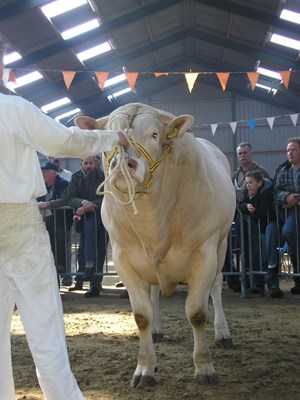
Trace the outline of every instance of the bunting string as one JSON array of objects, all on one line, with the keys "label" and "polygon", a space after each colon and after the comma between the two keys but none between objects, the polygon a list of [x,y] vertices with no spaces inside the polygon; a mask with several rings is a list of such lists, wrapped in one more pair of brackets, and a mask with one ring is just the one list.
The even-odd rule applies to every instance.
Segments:
[{"label": "bunting string", "polygon": [[[257,71],[238,71],[224,72],[204,71],[194,72],[190,71],[186,72],[180,72],[176,71],[168,72],[152,72],[148,71],[140,72],[127,72],[122,71],[127,79],[129,87],[133,92],[139,75],[154,75],[158,80],[163,76],[180,75],[184,75],[190,94],[192,91],[196,81],[200,75],[216,75],[223,91],[225,92],[230,75],[239,74],[244,74],[247,76],[253,92],[260,75]],[[41,73],[44,72],[57,72],[61,74],[67,89],[69,89],[77,73],[78,74],[87,74],[89,75],[94,74],[98,83],[100,90],[105,91],[104,85],[111,72],[107,71],[95,71],[87,70],[81,71],[49,69],[28,69],[24,68],[16,69],[3,68],[3,83],[7,88],[8,81],[17,86],[17,79],[14,73],[16,71],[37,71]],[[243,125],[243,127],[248,127],[250,131],[254,130],[256,126],[261,126],[256,123],[262,120],[266,120],[271,130],[273,130],[275,119],[289,116],[295,128],[297,124],[299,113],[262,118],[236,121],[207,124],[203,124],[193,127],[198,128],[207,128],[209,126],[214,136],[219,127],[229,125],[234,135],[236,132],[237,126]],[[299,73],[300,70],[294,70],[290,69],[285,71],[277,71],[282,79],[275,82],[282,85],[288,90],[289,83],[292,73]]]},{"label": "bunting string", "polygon": [[[254,91],[257,82],[261,74],[255,71],[241,71],[221,72],[207,71],[191,72],[193,71],[183,72],[174,71],[168,72],[157,72],[144,71],[140,72],[123,72],[125,75],[131,90],[134,90],[137,80],[139,75],[154,75],[157,79],[163,76],[182,75],[184,76],[190,92],[192,92],[195,83],[199,75],[216,75],[217,78],[221,86],[223,91],[225,91],[231,75],[244,74],[246,75],[250,83],[252,91]],[[107,71],[102,71],[86,70],[82,71],[50,69],[34,69],[40,73],[47,72],[56,72],[62,74],[65,85],[69,89],[74,79],[77,74],[87,74],[89,75],[94,74],[98,81],[99,87],[103,92],[104,88],[104,85],[111,72]],[[290,79],[292,73],[299,73],[300,70],[294,70],[291,69],[283,71],[276,71],[280,76],[282,80],[272,81],[281,84],[287,89],[288,89]],[[19,69],[4,69],[5,75],[7,77],[4,83],[11,82],[15,84],[17,80],[14,74],[15,71],[33,71],[32,69],[21,68]]]},{"label": "bunting string", "polygon": [[[244,128],[249,128],[250,131],[254,131],[255,127],[269,126],[272,131],[273,129],[275,119],[284,118],[289,117],[294,127],[296,127],[298,120],[299,113],[295,113],[293,114],[289,114],[273,116],[262,118],[243,120],[228,122],[221,122],[217,123],[207,124],[194,125],[193,128],[200,129],[205,129],[210,128],[213,136],[216,134],[217,128],[230,126],[232,133],[235,134],[237,127]],[[267,121],[267,125],[259,123],[257,123],[261,121]]]}]

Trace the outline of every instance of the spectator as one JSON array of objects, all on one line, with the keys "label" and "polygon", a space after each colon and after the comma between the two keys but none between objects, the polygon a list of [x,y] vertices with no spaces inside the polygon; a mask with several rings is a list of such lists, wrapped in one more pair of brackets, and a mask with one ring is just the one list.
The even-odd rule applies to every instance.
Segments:
[{"label": "spectator", "polygon": [[[245,176],[245,183],[244,196],[242,200],[239,204],[239,208],[244,215],[251,217],[244,220],[251,224],[251,238],[248,237],[248,230],[246,225],[244,231],[245,247],[245,256],[246,268],[249,268],[250,261],[249,258],[249,243],[251,244],[252,256],[252,271],[261,271],[261,266],[263,266],[265,257],[263,257],[262,251],[260,252],[261,245],[265,243],[265,235],[266,228],[270,220],[275,221],[275,215],[273,209],[273,187],[272,182],[268,179],[263,177],[259,171],[248,171]],[[282,297],[283,294],[279,287],[279,280],[273,276],[268,279],[267,283],[271,297]],[[262,274],[254,274],[254,287],[250,290],[254,293],[264,294],[265,279]],[[262,250],[266,247],[265,244]]]},{"label": "spectator", "polygon": [[[15,399],[15,395],[10,340],[10,326],[15,304],[19,311],[36,368],[38,380],[44,396],[48,400],[66,399],[71,400],[84,400],[70,367],[65,336],[61,298],[57,284],[56,272],[48,234],[38,208],[36,198],[47,194],[37,153],[76,157],[111,150],[118,142],[126,146],[127,141],[122,134],[110,131],[96,131],[82,130],[76,127],[67,128],[41,112],[36,106],[19,97],[0,93],[0,137],[1,141],[0,152],[0,180],[3,189],[0,193],[0,257],[1,261],[0,280],[0,399],[7,400]],[[4,44],[0,41],[0,83],[2,79]]]},{"label": "spectator", "polygon": [[247,142],[242,142],[237,146],[236,151],[238,160],[240,164],[239,168],[233,173],[232,180],[236,190],[237,198],[238,203],[243,197],[243,191],[245,184],[245,179],[247,171],[259,171],[265,179],[266,178],[271,179],[268,172],[260,165],[253,161],[252,148],[251,144]]},{"label": "spectator", "polygon": [[48,156],[48,162],[54,163],[57,167],[58,169],[58,173],[61,178],[63,178],[69,182],[70,182],[72,176],[72,172],[68,170],[63,167],[63,158],[53,157]]},{"label": "spectator", "polygon": [[58,167],[53,163],[48,162],[41,166],[42,171],[47,190],[47,194],[38,198],[38,206],[42,213],[50,239],[51,247],[55,260],[58,275],[62,273],[66,273],[68,260],[68,254],[67,249],[69,244],[67,239],[70,239],[70,231],[73,220],[73,215],[72,210],[56,210],[60,207],[65,206],[68,187],[68,181],[62,178],[58,174]]},{"label": "spectator", "polygon": [[300,212],[299,204],[300,192],[300,137],[291,137],[287,143],[287,156],[289,163],[282,168],[278,173],[274,188],[275,199],[279,206],[287,209],[287,217],[282,227],[282,239],[288,243],[294,273],[299,275],[294,277],[295,286],[291,288],[291,293],[295,295],[300,295],[299,256],[299,234]]},{"label": "spectator", "polygon": [[[58,175],[62,178],[69,182],[70,181],[72,176],[72,172],[64,168],[63,167],[63,158],[53,157],[49,156],[48,158],[48,162],[50,162],[56,165],[58,169]],[[67,230],[67,272],[71,272],[72,251],[71,250],[71,230]],[[71,286],[73,281],[72,280],[72,276],[70,275],[64,275],[61,279],[61,284],[64,286]]]},{"label": "spectator", "polygon": [[68,205],[76,211],[80,233],[80,249],[84,254],[84,260],[79,260],[77,272],[82,273],[75,276],[75,285],[68,290],[71,291],[83,289],[83,281],[87,280],[90,281],[90,289],[85,294],[86,298],[96,297],[100,294],[102,278],[99,274],[103,273],[103,265],[105,260],[107,243],[106,242],[106,232],[101,219],[101,206],[103,197],[96,194],[97,189],[104,179],[104,172],[98,168],[94,157],[87,157],[81,160],[81,168],[78,172],[74,173],[70,182],[68,192]]},{"label": "spectator", "polygon": [[[232,176],[232,180],[236,193],[237,204],[243,199],[245,186],[245,179],[247,171],[260,171],[264,178],[270,179],[268,172],[261,166],[253,161],[252,148],[251,144],[247,142],[242,142],[237,145],[236,152],[238,160],[240,164],[239,168],[234,172]],[[228,237],[228,247],[224,264],[223,271],[228,273],[237,272],[233,259],[230,253],[230,248],[232,247],[230,244],[230,237]],[[227,279],[228,287],[235,291],[240,291],[240,285],[239,278],[235,275],[228,275],[226,279]],[[239,215],[237,212],[234,219],[235,224],[234,225],[236,241],[236,247],[240,247],[240,220]]]}]

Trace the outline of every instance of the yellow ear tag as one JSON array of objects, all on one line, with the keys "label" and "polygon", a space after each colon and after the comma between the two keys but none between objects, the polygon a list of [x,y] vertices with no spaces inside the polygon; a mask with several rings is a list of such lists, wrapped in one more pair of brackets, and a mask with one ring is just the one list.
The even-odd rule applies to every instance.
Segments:
[{"label": "yellow ear tag", "polygon": [[167,139],[171,139],[177,136],[178,132],[179,132],[177,128],[175,128],[167,135]]}]

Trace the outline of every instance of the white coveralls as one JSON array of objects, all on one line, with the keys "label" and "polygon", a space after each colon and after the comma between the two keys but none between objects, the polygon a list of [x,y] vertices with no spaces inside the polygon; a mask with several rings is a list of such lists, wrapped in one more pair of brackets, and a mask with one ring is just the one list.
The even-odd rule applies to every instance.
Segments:
[{"label": "white coveralls", "polygon": [[67,128],[46,116],[37,108],[25,100],[16,96],[0,94],[0,180],[1,184],[0,197],[0,400],[15,400],[15,390],[12,369],[10,335],[11,318],[16,304],[21,316],[29,346],[35,363],[38,380],[46,400],[82,400],[83,396],[71,371],[66,346],[62,307],[53,256],[51,250],[49,237],[37,206],[36,197],[47,193],[40,167],[37,151],[47,155],[54,155],[58,157],[84,157],[97,154],[111,149],[119,140],[117,133],[110,131],[83,131],[76,127]]}]

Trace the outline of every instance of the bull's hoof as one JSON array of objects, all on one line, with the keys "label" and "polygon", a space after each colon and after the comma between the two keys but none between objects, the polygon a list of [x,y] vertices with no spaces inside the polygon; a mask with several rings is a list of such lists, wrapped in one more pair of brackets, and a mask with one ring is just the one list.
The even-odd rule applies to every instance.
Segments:
[{"label": "bull's hoof", "polygon": [[156,382],[155,378],[153,376],[149,376],[145,375],[146,376],[133,376],[133,377],[130,383],[130,386],[136,389],[142,389],[146,387],[151,387],[155,386]]},{"label": "bull's hoof", "polygon": [[200,374],[195,377],[195,381],[200,385],[214,385],[218,384],[218,376],[216,373],[212,373],[214,374],[208,375]]},{"label": "bull's hoof", "polygon": [[163,339],[163,333],[152,333],[152,338],[154,343],[161,342]]},{"label": "bull's hoof", "polygon": [[225,348],[229,348],[233,347],[233,342],[231,338],[226,338],[228,339],[223,338],[221,339],[215,340],[215,346]]}]

